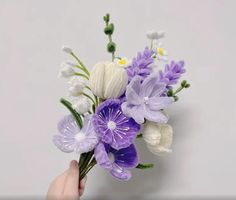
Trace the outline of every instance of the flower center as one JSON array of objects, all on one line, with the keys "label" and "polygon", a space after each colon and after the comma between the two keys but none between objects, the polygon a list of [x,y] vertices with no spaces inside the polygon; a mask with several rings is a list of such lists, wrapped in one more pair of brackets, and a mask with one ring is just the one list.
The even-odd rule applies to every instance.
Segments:
[{"label": "flower center", "polygon": [[112,153],[108,153],[108,156],[111,162],[113,163],[115,160],[115,158],[113,154]]},{"label": "flower center", "polygon": [[116,123],[114,121],[110,121],[107,123],[107,127],[111,130],[117,129],[116,128]]},{"label": "flower center", "polygon": [[164,49],[160,47],[158,49],[157,47],[157,51],[162,57],[164,54]]},{"label": "flower center", "polygon": [[144,104],[146,104],[146,106],[149,102],[149,97],[147,96],[148,97],[144,97]]},{"label": "flower center", "polygon": [[85,139],[85,134],[83,132],[79,132],[75,135],[75,139],[79,142]]},{"label": "flower center", "polygon": [[117,62],[121,65],[125,65],[126,64],[126,60],[125,59],[121,59]]}]

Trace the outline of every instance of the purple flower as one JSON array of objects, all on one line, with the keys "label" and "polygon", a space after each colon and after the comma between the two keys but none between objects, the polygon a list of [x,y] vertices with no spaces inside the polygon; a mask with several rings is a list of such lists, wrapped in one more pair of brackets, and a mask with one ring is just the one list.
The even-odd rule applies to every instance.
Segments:
[{"label": "purple flower", "polygon": [[130,82],[134,76],[138,75],[142,77],[143,79],[147,77],[150,73],[152,69],[151,68],[151,64],[153,64],[154,60],[152,57],[153,53],[154,54],[153,50],[151,50],[147,47],[146,47],[143,53],[139,52],[136,58],[133,58],[131,65],[127,67],[128,79]]},{"label": "purple flower", "polygon": [[102,142],[109,144],[115,149],[119,150],[119,149],[128,147],[133,141],[135,138],[137,133],[140,129],[140,125],[136,123],[133,119],[128,117],[122,113],[120,103],[121,105],[120,100],[116,99],[109,99],[104,102],[97,108],[96,112],[93,117],[93,124],[96,132],[100,138]]},{"label": "purple flower", "polygon": [[95,157],[98,164],[109,171],[115,177],[120,180],[126,181],[130,179],[131,177],[131,173],[128,169],[134,168],[136,167],[138,163],[138,159],[136,150],[134,145],[132,144],[129,146],[125,148],[118,150],[112,148],[109,144],[99,143],[95,149]]},{"label": "purple flower", "polygon": [[171,84],[172,85],[176,84],[178,80],[185,71],[184,66],[184,61],[174,62],[176,61],[171,61],[171,63],[170,64],[166,64],[165,66],[164,73],[163,71],[159,71],[159,78],[160,82],[162,82],[166,84],[167,88],[171,88]]},{"label": "purple flower", "polygon": [[53,141],[56,146],[62,151],[68,153],[72,152],[81,153],[88,152],[94,149],[98,142],[98,137],[94,130],[92,123],[91,116],[86,116],[84,119],[83,127],[81,130],[77,125],[75,120],[72,115],[71,115],[64,117],[58,124],[58,129],[60,133],[60,134],[54,136]]},{"label": "purple flower", "polygon": [[169,97],[163,97],[162,94],[166,89],[166,85],[158,81],[158,75],[156,74],[149,75],[142,83],[142,78],[139,76],[134,77],[127,87],[126,94],[126,102],[122,103],[122,109],[123,113],[130,117],[132,117],[136,122],[140,124],[144,123],[145,119],[155,122],[160,123],[167,123],[168,119],[162,112],[161,110],[170,104],[173,100]]}]

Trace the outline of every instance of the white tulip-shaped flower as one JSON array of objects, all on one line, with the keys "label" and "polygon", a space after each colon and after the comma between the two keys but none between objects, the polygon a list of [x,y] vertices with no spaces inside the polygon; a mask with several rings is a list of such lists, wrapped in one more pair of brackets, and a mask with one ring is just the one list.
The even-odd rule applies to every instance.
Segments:
[{"label": "white tulip-shaped flower", "polygon": [[75,75],[75,71],[72,66],[69,65],[65,63],[62,63],[61,66],[61,68],[58,75],[59,79],[61,77],[68,78],[74,75]]},{"label": "white tulip-shaped flower", "polygon": [[148,30],[150,31],[147,31],[146,35],[148,39],[153,40],[159,40],[159,39],[164,37],[165,36],[165,32],[163,31],[159,31],[159,32],[152,30]]},{"label": "white tulip-shaped flower", "polygon": [[95,65],[95,66],[90,75],[89,84],[92,91],[95,95],[103,99],[114,98],[116,98],[122,95],[125,91],[126,87],[128,83],[128,78],[126,70],[124,68],[113,62],[100,62]]},{"label": "white tulip-shaped flower", "polygon": [[145,123],[143,130],[143,139],[145,140],[147,144],[147,148],[154,154],[158,155],[162,155],[165,153],[169,153],[173,151],[170,148],[172,143],[173,137],[173,130],[171,126],[167,124],[158,124],[153,122],[149,122],[149,121]]},{"label": "white tulip-shaped flower", "polygon": [[88,98],[83,96],[80,96],[74,100],[73,101],[72,107],[80,114],[82,114],[86,113],[90,110],[91,106],[91,104]]},{"label": "white tulip-shaped flower", "polygon": [[69,90],[69,94],[72,96],[80,96],[83,92],[86,86],[86,83],[78,77],[72,77],[68,82],[70,85]]},{"label": "white tulip-shaped flower", "polygon": [[66,53],[71,54],[72,53],[72,49],[71,48],[66,46],[62,46],[62,51]]}]

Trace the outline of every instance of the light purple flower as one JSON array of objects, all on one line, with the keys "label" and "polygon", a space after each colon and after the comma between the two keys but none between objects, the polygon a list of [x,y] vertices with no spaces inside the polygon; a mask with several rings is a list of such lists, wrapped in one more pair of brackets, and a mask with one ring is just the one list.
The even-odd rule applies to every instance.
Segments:
[{"label": "light purple flower", "polygon": [[131,177],[131,173],[128,169],[134,168],[137,166],[138,162],[138,158],[136,150],[134,145],[132,144],[129,146],[125,148],[118,150],[112,148],[109,144],[105,144],[100,142],[96,147],[95,150],[95,157],[98,164],[109,171],[114,177],[120,180],[125,181],[129,180]]},{"label": "light purple flower", "polygon": [[159,78],[160,82],[162,82],[166,84],[167,88],[171,88],[171,84],[172,85],[176,84],[178,80],[185,71],[184,66],[184,61],[174,62],[176,61],[171,61],[171,63],[170,64],[166,64],[165,67],[164,71],[159,71]]},{"label": "light purple flower", "polygon": [[76,123],[76,122],[72,115],[70,115],[65,117],[58,123],[58,129],[60,133],[60,134],[54,136],[53,141],[56,146],[62,151],[67,153],[74,152],[78,153],[78,154],[86,152],[88,152],[94,149],[97,144],[99,140],[97,135],[94,130],[92,123],[91,116],[87,116],[84,118],[83,127],[81,130]]},{"label": "light purple flower", "polygon": [[136,122],[140,124],[144,123],[145,119],[155,122],[160,123],[167,123],[168,119],[162,112],[161,110],[170,104],[173,100],[169,97],[163,97],[162,94],[166,89],[166,85],[158,81],[158,75],[156,74],[149,75],[142,83],[142,78],[139,76],[134,77],[127,87],[126,94],[126,102],[122,103],[122,109],[123,113],[127,115],[128,117],[132,117]]},{"label": "light purple flower", "polygon": [[131,65],[127,67],[128,79],[129,81],[133,80],[131,79],[137,75],[141,76],[143,79],[147,77],[151,72],[152,70],[151,65],[153,64],[154,60],[152,57],[154,53],[154,51],[149,49],[147,46],[144,51],[144,52],[141,53],[140,51],[137,56],[138,57],[133,58]]},{"label": "light purple flower", "polygon": [[132,118],[128,117],[122,113],[121,108],[121,104],[120,100],[116,99],[109,99],[104,102],[97,108],[96,112],[93,117],[93,124],[96,132],[100,138],[102,142],[109,144],[115,149],[119,150],[119,149],[128,147],[133,141],[136,137],[137,132],[140,130],[140,125],[135,122]]}]

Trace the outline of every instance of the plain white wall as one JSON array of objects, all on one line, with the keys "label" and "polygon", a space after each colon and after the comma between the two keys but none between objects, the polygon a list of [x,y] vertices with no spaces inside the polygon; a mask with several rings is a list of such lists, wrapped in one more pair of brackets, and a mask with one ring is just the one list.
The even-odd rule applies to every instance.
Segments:
[{"label": "plain white wall", "polygon": [[57,133],[56,127],[58,120],[69,112],[59,102],[59,97],[67,97],[67,90],[65,81],[57,79],[57,75],[61,62],[70,58],[61,52],[61,45],[65,44],[71,47],[78,53],[80,58],[90,67],[99,60],[111,59],[105,48],[107,39],[103,32],[104,23],[101,16],[110,11],[112,20],[116,26],[114,38],[118,45],[119,55],[124,55],[131,58],[147,44],[145,33],[148,29],[166,30],[168,36],[162,41],[169,52],[170,58],[177,59],[185,59],[187,72],[184,76],[192,85],[191,89],[184,91],[180,96],[180,101],[169,110],[170,122],[174,126],[175,135],[172,154],[166,157],[158,158],[149,153],[142,142],[138,143],[140,158],[145,162],[153,161],[156,166],[153,170],[145,171],[134,170],[132,180],[126,183],[119,183],[111,177],[101,168],[95,167],[89,176],[86,192],[84,199],[150,199],[158,196],[189,197],[228,195],[236,196],[235,184],[236,174],[236,134],[235,130],[236,108],[235,78],[236,74],[235,60],[236,46],[235,10],[236,1],[231,0],[148,0],[142,1],[132,0],[101,0],[97,1],[87,0],[52,0],[48,1],[26,0],[0,0],[0,137],[0,197],[7,196],[41,196],[45,195],[50,181],[67,167],[70,160],[77,157],[73,155],[64,154],[54,147],[51,141],[53,135]]}]

